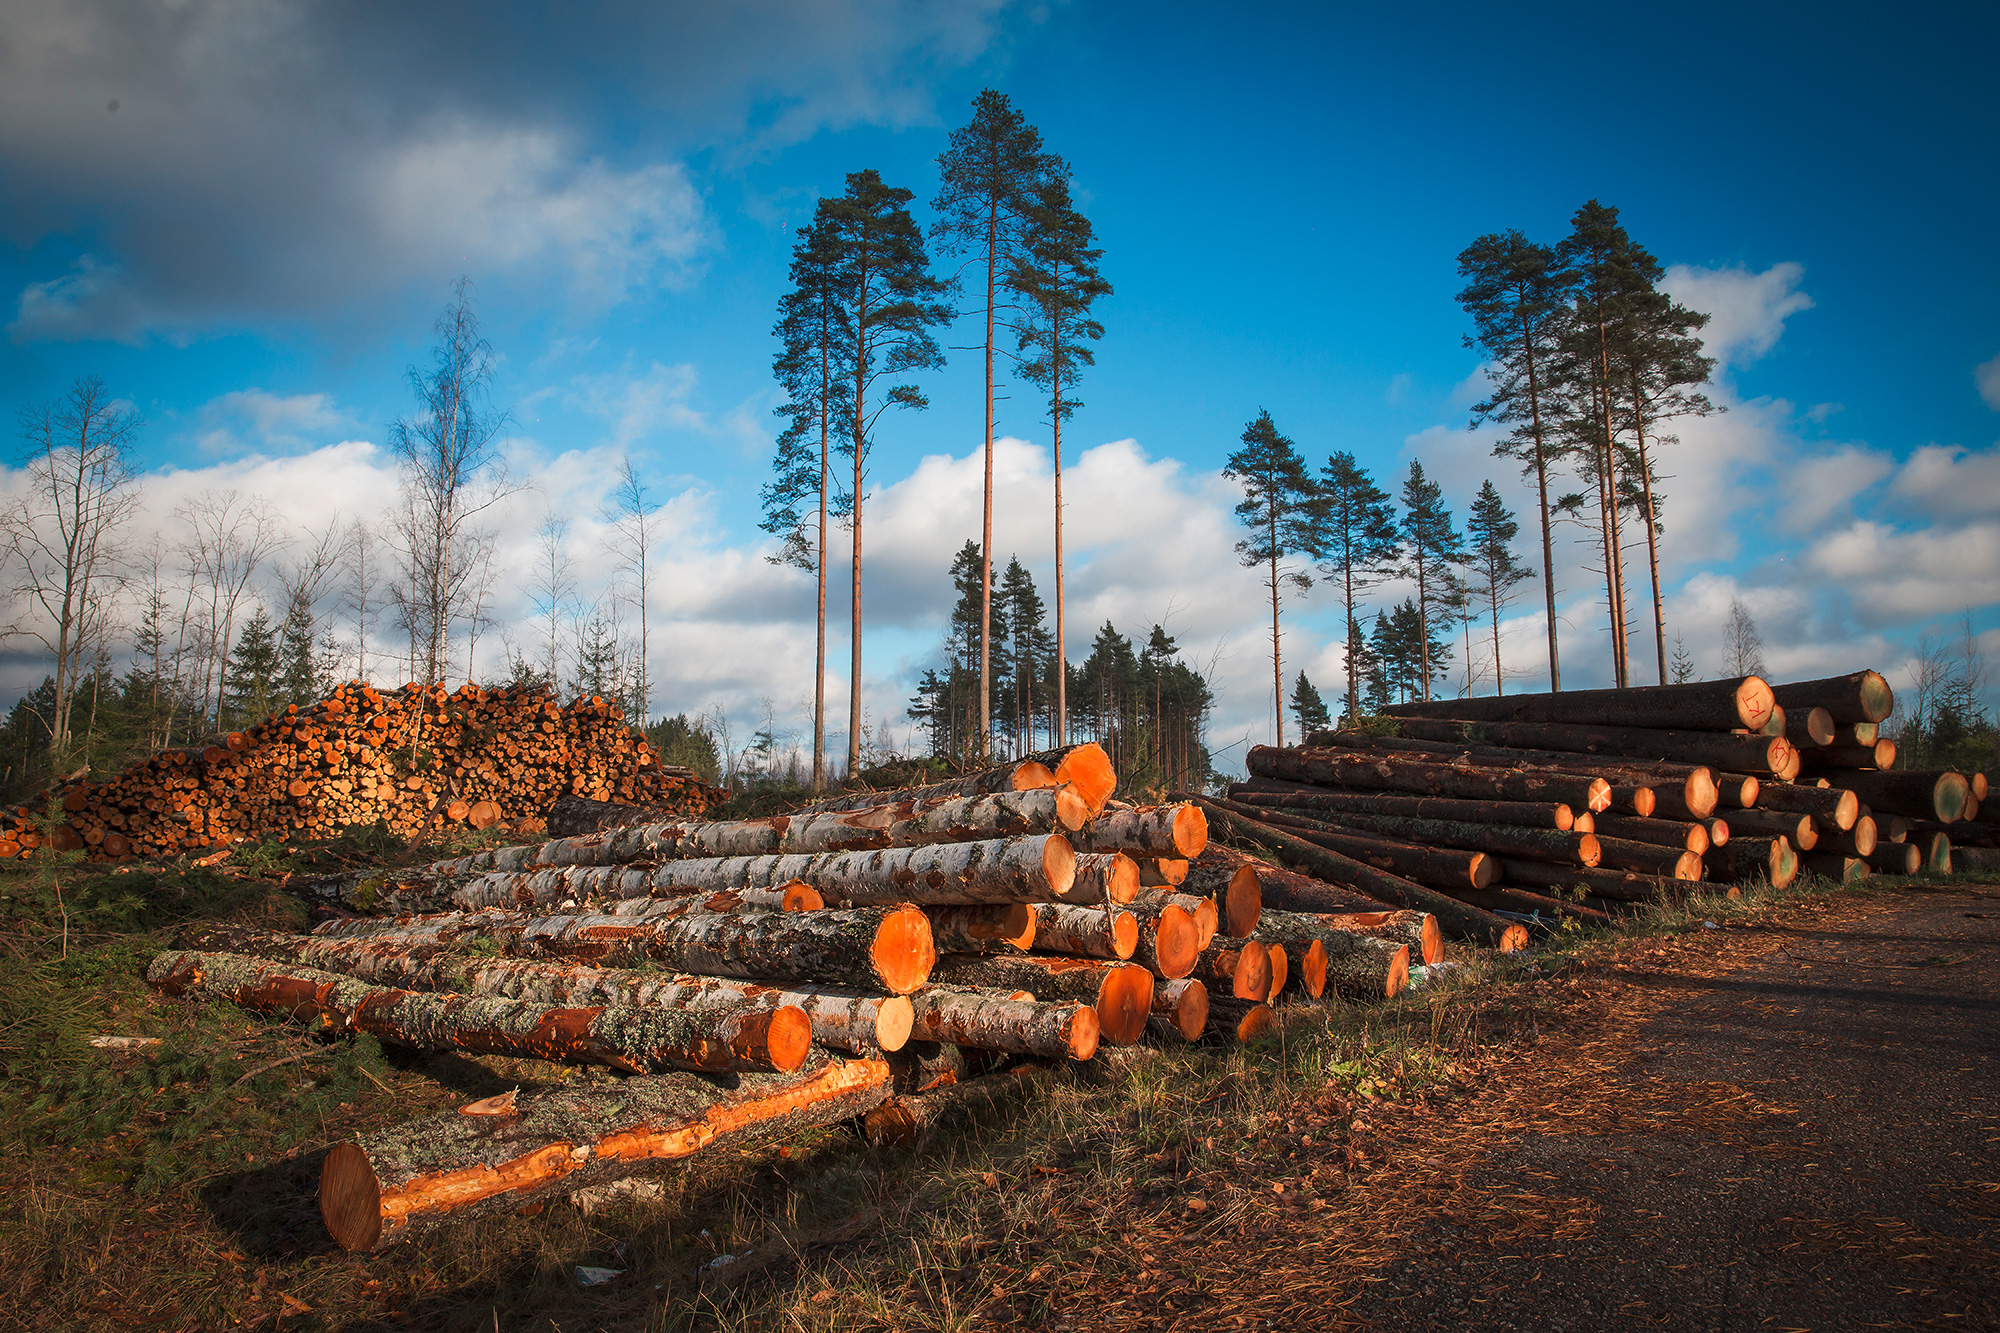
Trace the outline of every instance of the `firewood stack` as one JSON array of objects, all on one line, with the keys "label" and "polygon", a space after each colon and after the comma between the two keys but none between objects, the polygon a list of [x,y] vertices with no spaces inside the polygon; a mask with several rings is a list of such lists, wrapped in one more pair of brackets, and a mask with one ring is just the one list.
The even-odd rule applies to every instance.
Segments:
[{"label": "firewood stack", "polygon": [[[1772,687],[1758,677],[1670,686],[1429,701],[1389,707],[1396,734],[1322,730],[1294,749],[1253,748],[1246,759],[1251,776],[1224,800],[1202,801],[1218,831],[1293,870],[1389,905],[1431,912],[1449,935],[1512,947],[1509,924],[1569,918],[1601,923],[1641,902],[1671,898],[1700,881],[1789,883],[1802,869],[1849,880],[1875,870],[1949,872],[1952,831],[1969,830],[1982,842],[1996,825],[1977,822],[1981,780],[1951,771],[1893,771],[1894,745],[1875,734],[1894,701],[1881,675],[1868,672]],[[1265,902],[1283,898],[1266,881]]]},{"label": "firewood stack", "polygon": [[322,1171],[321,1210],[335,1238],[350,1249],[373,1248],[439,1225],[649,1170],[710,1145],[858,1116],[877,1142],[912,1144],[955,1106],[1030,1085],[1020,1067],[1092,1060],[1100,1045],[1247,1039],[1270,1027],[1274,999],[1393,996],[1407,975],[1412,946],[1435,959],[1438,931],[1421,912],[1266,912],[1248,861],[1217,874],[1199,807],[1114,805],[1115,773],[1100,747],[1085,743],[929,787],[843,796],[786,816],[728,822],[679,819],[620,825],[617,802],[566,802],[584,832],[415,867],[290,881],[328,917],[306,935],[212,927],[153,960],[148,980],[169,994],[222,999],[411,1047],[602,1065],[631,1076],[593,1092],[577,1088],[479,1104],[336,1146]]},{"label": "firewood stack", "polygon": [[563,794],[630,803],[699,817],[723,797],[686,770],[667,770],[614,704],[593,696],[562,708],[544,688],[484,689],[468,684],[455,691],[411,685],[385,693],[357,681],[304,709],[295,705],[247,730],[215,737],[207,745],[167,750],[101,782],[79,777],[0,815],[0,860],[34,850],[45,840],[38,820],[54,803],[67,817],[47,836],[55,850],[87,849],[94,857],[166,857],[257,839],[316,838],[380,821],[402,836],[450,824],[485,829],[501,822],[540,819]]}]

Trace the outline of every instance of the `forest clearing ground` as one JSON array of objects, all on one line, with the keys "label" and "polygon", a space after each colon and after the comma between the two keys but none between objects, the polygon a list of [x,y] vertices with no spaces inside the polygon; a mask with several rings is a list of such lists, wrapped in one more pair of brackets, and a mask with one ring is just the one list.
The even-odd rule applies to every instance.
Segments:
[{"label": "forest clearing ground", "polygon": [[[55,1096],[95,1113],[60,1137],[24,1102],[8,1107],[0,1169],[0,1258],[25,1284],[0,1324],[74,1328],[801,1329],[1515,1327],[1813,1328],[1995,1324],[2000,1120],[2000,885],[1877,880],[1854,889],[1704,901],[1617,935],[1570,937],[1524,965],[1482,960],[1388,1005],[1289,1010],[1277,1041],[1255,1049],[1192,1048],[1149,1059],[1111,1058],[1046,1085],[1006,1119],[963,1131],[913,1157],[870,1150],[842,1128],[693,1161],[663,1177],[661,1197],[470,1226],[377,1255],[345,1255],[327,1242],[311,1194],[322,1147],[366,1128],[514,1086],[603,1077],[524,1061],[406,1056],[361,1046],[315,1047],[298,1029],[228,1009],[156,1000],[125,971],[147,945],[138,934],[101,941],[77,978],[109,997],[92,1021],[169,1037],[164,1054],[77,1067]],[[580,1287],[578,1266],[619,1270],[603,1285]],[[165,1093],[130,1086],[149,1067]]]}]

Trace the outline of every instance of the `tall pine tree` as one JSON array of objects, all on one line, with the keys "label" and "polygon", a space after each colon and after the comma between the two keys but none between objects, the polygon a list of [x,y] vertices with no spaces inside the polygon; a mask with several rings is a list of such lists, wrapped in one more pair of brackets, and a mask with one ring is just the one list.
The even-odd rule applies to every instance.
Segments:
[{"label": "tall pine tree", "polygon": [[[1321,570],[1341,583],[1344,620],[1354,624],[1356,594],[1393,571],[1400,544],[1394,509],[1388,494],[1379,488],[1350,452],[1331,454],[1319,477]],[[1346,656],[1348,716],[1358,716],[1363,670],[1356,656],[1359,635],[1349,635]]]},{"label": "tall pine tree", "polygon": [[932,275],[922,233],[907,209],[912,191],[887,186],[873,169],[848,174],[844,196],[821,201],[833,265],[832,281],[845,323],[853,332],[840,366],[848,387],[848,429],[838,451],[852,462],[852,485],[843,505],[851,531],[851,646],[847,772],[856,772],[861,764],[863,502],[872,429],[881,413],[891,407],[919,409],[929,406],[926,396],[912,383],[883,384],[884,378],[942,366],[945,356],[929,328],[950,321],[953,311],[942,301],[946,286]]},{"label": "tall pine tree", "polygon": [[[813,572],[816,579],[816,646],[814,694],[813,787],[821,790],[825,779],[825,689],[827,646],[827,535],[832,483],[830,456],[833,438],[852,413],[851,383],[841,371],[853,357],[853,328],[840,284],[840,255],[826,202],[822,200],[813,221],[797,231],[789,275],[793,287],[782,298],[773,332],[780,342],[773,371],[787,398],[775,411],[787,419],[773,460],[774,480],[763,488],[764,518],[759,526],[781,538],[780,550],[767,559]],[[801,507],[810,503],[816,511],[811,529]]]},{"label": "tall pine tree", "polygon": [[1420,650],[1419,675],[1421,698],[1429,700],[1433,677],[1441,672],[1441,664],[1433,662],[1433,653],[1452,592],[1451,567],[1464,562],[1463,543],[1443,502],[1441,487],[1426,478],[1420,463],[1413,459],[1402,490],[1403,573],[1417,584],[1416,611],[1420,620],[1418,640]]},{"label": "tall pine tree", "polygon": [[1025,255],[1036,189],[1065,171],[1060,160],[1044,152],[1039,134],[1000,92],[986,87],[974,100],[974,119],[951,134],[947,148],[938,158],[941,187],[932,205],[940,215],[930,233],[943,254],[968,257],[983,282],[984,301],[976,312],[982,316],[985,381],[984,454],[984,494],[982,528],[982,617],[979,682],[982,735],[991,736],[992,646],[998,635],[993,626],[993,463],[996,335],[1003,278]]},{"label": "tall pine tree", "polygon": [[1301,568],[1285,566],[1286,558],[1303,555],[1310,558],[1319,554],[1319,492],[1293,442],[1278,431],[1268,411],[1262,409],[1241,434],[1241,448],[1230,455],[1222,475],[1242,483],[1246,498],[1235,507],[1235,515],[1252,534],[1234,546],[1244,567],[1265,566],[1270,601],[1273,662],[1275,745],[1283,746],[1284,697],[1280,645],[1280,605],[1282,588],[1288,585],[1301,592],[1311,588],[1312,577]]},{"label": "tall pine tree", "polygon": [[[1001,693],[1006,702],[1015,756],[1036,750],[1033,740],[1044,703],[1042,684],[1047,677],[1052,650],[1046,619],[1046,608],[1029,571],[1015,558],[1011,558],[1001,578],[1000,605],[1005,608],[1006,639],[1004,659],[1005,685]],[[1053,734],[1053,716],[1049,734]]]},{"label": "tall pine tree", "polygon": [[1095,245],[1091,223],[1072,206],[1067,183],[1057,177],[1039,185],[1030,212],[1026,251],[1009,271],[1008,286],[1024,299],[1025,308],[1018,330],[1021,375],[1047,392],[1054,468],[1055,558],[1055,652],[1064,669],[1057,670],[1053,745],[1067,745],[1066,605],[1061,437],[1063,424],[1081,403],[1073,394],[1081,369],[1095,364],[1092,343],[1103,338],[1103,326],[1089,314],[1092,304],[1113,291],[1097,269],[1103,250]]},{"label": "tall pine tree", "polygon": [[1505,506],[1501,496],[1490,480],[1485,481],[1471,508],[1467,528],[1473,594],[1483,600],[1491,618],[1496,695],[1504,694],[1504,675],[1501,656],[1500,617],[1515,585],[1533,576],[1534,571],[1520,566],[1510,547],[1519,530],[1519,524]]},{"label": "tall pine tree", "polygon": [[1531,242],[1517,230],[1479,237],[1459,255],[1459,272],[1468,282],[1456,298],[1474,322],[1475,334],[1466,337],[1467,346],[1483,352],[1489,363],[1490,396],[1473,407],[1471,427],[1490,420],[1511,426],[1510,434],[1493,446],[1496,455],[1519,459],[1536,481],[1543,561],[1551,691],[1561,690],[1553,571],[1552,510],[1548,476],[1561,451],[1552,420],[1553,375],[1573,277],[1555,249]]}]

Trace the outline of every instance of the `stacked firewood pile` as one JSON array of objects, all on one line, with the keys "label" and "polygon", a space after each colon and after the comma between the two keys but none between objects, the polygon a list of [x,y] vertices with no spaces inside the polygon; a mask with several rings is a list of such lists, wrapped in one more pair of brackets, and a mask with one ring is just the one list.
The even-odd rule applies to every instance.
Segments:
[{"label": "stacked firewood pile", "polygon": [[1953,836],[1985,843],[1996,826],[1980,819],[1985,775],[1894,769],[1895,744],[1876,735],[1894,700],[1882,676],[1868,672],[1773,687],[1756,677],[1672,686],[1431,701],[1390,707],[1396,731],[1316,732],[1301,748],[1250,750],[1249,779],[1206,807],[1225,835],[1296,869],[1397,905],[1432,911],[1448,934],[1507,945],[1506,926],[1572,918],[1602,923],[1640,903],[1670,899],[1704,881],[1788,883],[1803,870],[1842,880],[1870,873],[1950,872]]},{"label": "stacked firewood pile", "polygon": [[[218,736],[205,745],[164,751],[100,782],[80,776],[0,816],[0,860],[49,844],[57,850],[88,849],[95,857],[170,856],[247,840],[329,836],[348,826],[382,824],[402,836],[451,824],[486,829],[503,822],[540,819],[563,794],[632,803],[698,817],[723,796],[684,770],[667,770],[614,704],[592,697],[562,707],[544,688],[408,687],[386,693],[357,681],[304,709],[295,705],[247,730]],[[63,817],[48,828],[45,814],[53,804]]]},{"label": "stacked firewood pile", "polygon": [[[569,819],[611,826],[397,871],[357,872],[292,882],[327,918],[307,934],[212,928],[155,959],[148,979],[168,994],[221,998],[421,1050],[498,1054],[606,1066],[629,1075],[615,1083],[479,1103],[336,1146],[322,1172],[321,1209],[334,1238],[349,1248],[371,1248],[440,1224],[614,1181],[713,1145],[859,1116],[877,1142],[911,1145],[949,1114],[1110,1046],[1251,1038],[1270,1027],[1273,1002],[1388,998],[1404,986],[1411,962],[1438,958],[1437,924],[1211,845],[1197,805],[1131,806],[1110,802],[1116,776],[1100,747],[1085,743],[930,787],[840,797],[788,815],[739,821],[618,823],[619,807],[567,801]],[[1269,906],[1291,884],[1293,911]]]}]

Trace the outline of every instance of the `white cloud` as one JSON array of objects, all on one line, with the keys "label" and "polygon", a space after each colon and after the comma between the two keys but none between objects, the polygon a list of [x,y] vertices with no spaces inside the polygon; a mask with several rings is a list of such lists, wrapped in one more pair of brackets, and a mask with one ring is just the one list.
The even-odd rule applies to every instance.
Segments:
[{"label": "white cloud", "polygon": [[2000,515],[2000,446],[1973,452],[1961,446],[1929,444],[1914,451],[1897,472],[1889,492],[1915,506],[1917,516],[1932,518],[1960,518],[1984,515]]},{"label": "white cloud", "polygon": [[2000,354],[1990,360],[1975,367],[1975,379],[1981,399],[1992,409],[2000,412]]},{"label": "white cloud", "polygon": [[1814,307],[1810,297],[1797,289],[1805,273],[1802,265],[1785,261],[1760,272],[1739,266],[1717,270],[1677,264],[1668,268],[1660,285],[1682,305],[1712,317],[1702,334],[1708,352],[1726,366],[1745,366],[1768,352],[1777,341],[1789,316]]},{"label": "white cloud", "polygon": [[354,419],[335,407],[329,394],[274,395],[258,388],[227,393],[204,405],[199,414],[195,440],[206,453],[222,454],[253,450],[263,453],[295,451],[354,427]]}]

